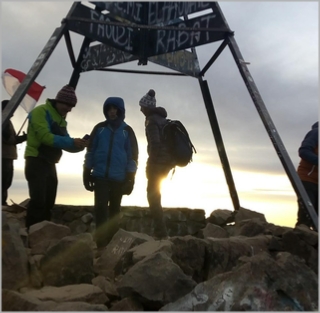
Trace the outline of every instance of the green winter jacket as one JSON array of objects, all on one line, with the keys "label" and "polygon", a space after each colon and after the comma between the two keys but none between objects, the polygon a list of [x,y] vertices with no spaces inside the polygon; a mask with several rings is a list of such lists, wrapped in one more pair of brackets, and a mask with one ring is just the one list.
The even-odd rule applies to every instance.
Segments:
[{"label": "green winter jacket", "polygon": [[24,157],[38,157],[43,158],[50,163],[58,163],[62,154],[62,150],[65,150],[69,152],[78,152],[84,149],[75,148],[73,138],[70,137],[67,131],[67,123],[64,117],[61,116],[55,108],[52,102],[48,98],[45,104],[39,105],[30,112],[28,118],[29,121],[27,135],[27,144]]}]

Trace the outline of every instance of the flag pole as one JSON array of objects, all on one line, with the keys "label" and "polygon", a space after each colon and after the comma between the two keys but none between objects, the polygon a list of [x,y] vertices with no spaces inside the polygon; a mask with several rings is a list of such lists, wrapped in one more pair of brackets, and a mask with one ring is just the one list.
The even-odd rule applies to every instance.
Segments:
[{"label": "flag pole", "polygon": [[17,137],[19,135],[26,122],[28,118],[28,116],[27,116],[24,121],[22,125],[17,134]]}]

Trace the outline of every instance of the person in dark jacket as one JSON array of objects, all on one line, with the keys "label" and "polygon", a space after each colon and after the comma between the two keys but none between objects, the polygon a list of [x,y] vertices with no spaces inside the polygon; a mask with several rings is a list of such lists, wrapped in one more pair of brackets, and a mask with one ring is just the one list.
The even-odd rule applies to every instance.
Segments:
[{"label": "person in dark jacket", "polygon": [[83,183],[86,190],[90,191],[94,191],[94,203],[96,230],[94,236],[98,248],[102,247],[108,244],[119,228],[119,220],[120,208],[123,195],[130,195],[133,189],[138,162],[138,146],[135,134],[132,128],[124,122],[125,116],[125,107],[124,100],[119,97],[108,97],[103,106],[103,112],[106,120],[97,124],[93,129],[90,135],[89,143],[85,156],[83,174]]},{"label": "person in dark jacket", "polygon": [[148,180],[147,187],[147,197],[150,209],[154,222],[154,237],[157,239],[162,239],[167,237],[167,231],[163,216],[163,211],[161,203],[161,181],[166,178],[169,172],[173,167],[173,160],[162,138],[161,133],[162,128],[166,122],[167,114],[166,110],[162,107],[156,107],[155,91],[151,88],[148,93],[142,97],[139,103],[141,112],[145,115],[145,130],[148,146],[147,145],[148,158],[146,166],[146,176]]},{"label": "person in dark jacket", "polygon": [[73,87],[66,85],[59,91],[54,99],[47,99],[45,104],[40,105],[36,107],[30,112],[28,117],[27,144],[25,152],[25,176],[28,183],[30,200],[27,207],[26,224],[27,229],[34,224],[46,220],[50,221],[51,217],[51,211],[54,206],[55,202],[58,183],[56,168],[56,163],[58,163],[62,155],[62,150],[70,152],[82,152],[87,145],[87,141],[79,138],[71,138],[67,131],[67,125],[66,116],[75,106],[77,102],[77,98]]},{"label": "person in dark jacket", "polygon": [[[2,132],[2,196],[1,201],[2,199],[2,204],[7,206],[8,190],[12,184],[14,173],[14,162],[17,158],[17,150],[16,145],[21,143],[27,140],[27,136],[24,132],[22,136],[17,136],[16,132],[12,123],[10,119],[8,123]],[[5,108],[9,101],[10,100],[2,100],[2,111]]]},{"label": "person in dark jacket", "polygon": [[[312,129],[308,132],[302,142],[298,152],[301,159],[297,169],[297,172],[308,195],[311,202],[318,216],[318,198],[319,194],[318,189],[318,121],[316,123],[312,125]],[[304,207],[302,203],[298,202],[299,204],[298,212],[298,216],[296,225],[304,224],[310,227],[313,227],[311,220]]]}]

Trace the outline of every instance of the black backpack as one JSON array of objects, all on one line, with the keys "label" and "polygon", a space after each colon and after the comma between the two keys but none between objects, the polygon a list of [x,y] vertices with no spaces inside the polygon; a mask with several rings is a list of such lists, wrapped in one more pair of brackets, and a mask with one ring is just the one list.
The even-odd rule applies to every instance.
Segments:
[{"label": "black backpack", "polygon": [[184,167],[185,166],[192,161],[193,152],[197,152],[191,141],[188,133],[185,127],[180,121],[167,119],[166,123],[162,129],[162,133],[163,139],[168,148],[168,149],[173,157],[174,162],[174,166]]}]

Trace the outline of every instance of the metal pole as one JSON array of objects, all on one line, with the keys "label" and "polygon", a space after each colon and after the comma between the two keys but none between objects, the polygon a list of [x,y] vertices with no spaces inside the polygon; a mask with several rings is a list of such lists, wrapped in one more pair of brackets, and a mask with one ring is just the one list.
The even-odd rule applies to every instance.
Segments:
[{"label": "metal pole", "polygon": [[240,204],[239,200],[233,179],[231,170],[225,148],[223,142],[222,137],[218,123],[212,100],[207,82],[203,80],[201,76],[198,80],[199,80],[200,86],[204,100],[211,127],[216,143],[226,179],[229,189],[230,194],[233,204],[235,210],[240,210]]},{"label": "metal pole", "polygon": [[57,45],[62,36],[66,29],[66,25],[63,25],[58,28],[56,28],[52,35],[34,63],[24,79],[17,89],[5,108],[2,112],[2,130],[5,127],[27,92],[30,87],[44,66],[54,49]]},{"label": "metal pole", "polygon": [[[22,100],[30,87],[37,77],[44,66],[63,35],[67,30],[66,22],[64,20],[59,28],[56,28],[43,49],[39,55],[24,79],[10,100],[5,108],[2,112],[2,130],[5,127]],[[71,16],[76,6],[77,6],[77,2],[74,2],[71,7],[68,13],[67,17]]]},{"label": "metal pole", "polygon": [[237,44],[233,36],[229,36],[228,41],[228,45],[234,58],[243,79],[259,114],[271,140],[283,166],[298,197],[298,201],[302,203],[310,217],[316,230],[318,231],[318,217],[314,208],[309,198],[292,162],[276,129],[258,90],[244,60]]},{"label": "metal pole", "polygon": [[74,87],[75,90],[80,77],[81,69],[81,63],[83,59],[84,55],[86,49],[88,49],[91,42],[91,39],[85,37],[82,44],[75,67],[71,76],[69,83],[70,86]]}]

